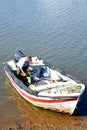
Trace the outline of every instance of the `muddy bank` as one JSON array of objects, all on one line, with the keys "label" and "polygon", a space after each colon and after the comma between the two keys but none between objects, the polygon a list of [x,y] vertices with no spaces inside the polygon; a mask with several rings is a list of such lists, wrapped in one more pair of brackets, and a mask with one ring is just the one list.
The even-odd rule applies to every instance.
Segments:
[{"label": "muddy bank", "polygon": [[8,125],[4,124],[3,125],[2,129],[1,127],[0,129],[3,130],[79,130],[77,129],[82,130],[87,130],[87,125],[86,127],[87,118],[86,120],[82,119],[75,118],[76,120],[77,121],[73,120],[75,121],[72,120],[72,122],[70,118],[70,120],[67,120],[67,117],[65,121],[65,119],[59,120],[57,120],[57,124],[53,122],[53,123],[49,121],[48,122],[44,121],[43,123],[39,122],[38,121],[38,116],[35,122],[34,120],[29,118],[25,116],[24,117],[15,121],[13,121],[9,122],[9,123]]}]

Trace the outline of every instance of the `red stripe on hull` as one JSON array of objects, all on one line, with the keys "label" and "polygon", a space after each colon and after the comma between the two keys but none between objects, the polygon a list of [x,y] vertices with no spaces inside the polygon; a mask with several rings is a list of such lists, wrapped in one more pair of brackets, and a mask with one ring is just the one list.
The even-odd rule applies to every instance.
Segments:
[{"label": "red stripe on hull", "polygon": [[73,99],[40,99],[36,97],[37,98],[35,98],[31,96],[27,95],[19,90],[22,95],[30,100],[37,102],[50,103],[56,103],[67,102],[77,100],[77,98]]}]

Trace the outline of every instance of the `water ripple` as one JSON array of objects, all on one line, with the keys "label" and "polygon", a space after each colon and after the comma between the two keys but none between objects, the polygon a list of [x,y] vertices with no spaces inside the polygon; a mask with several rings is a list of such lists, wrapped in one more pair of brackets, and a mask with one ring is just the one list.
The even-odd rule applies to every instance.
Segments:
[{"label": "water ripple", "polygon": [[22,49],[25,54],[35,55],[40,56],[55,66],[61,69],[65,70],[69,73],[73,75],[85,83],[87,83],[87,78],[86,80],[87,74],[87,57],[86,59],[87,53],[87,21],[87,2],[86,0],[80,1],[82,0],[75,1],[77,0],[67,0],[67,2],[64,0],[36,0],[32,1],[26,0],[27,1],[14,0],[10,1],[0,0],[2,1],[0,5],[0,72],[2,84],[3,84],[2,78],[4,78],[2,69],[2,63],[12,57],[16,50],[20,49],[21,51]]}]

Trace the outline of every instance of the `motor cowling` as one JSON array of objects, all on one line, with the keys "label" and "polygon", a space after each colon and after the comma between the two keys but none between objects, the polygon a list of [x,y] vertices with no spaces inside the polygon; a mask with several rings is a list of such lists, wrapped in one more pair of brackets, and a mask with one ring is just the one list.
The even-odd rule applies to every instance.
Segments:
[{"label": "motor cowling", "polygon": [[18,62],[20,58],[25,57],[25,56],[19,49],[14,55],[14,59],[17,63]]}]

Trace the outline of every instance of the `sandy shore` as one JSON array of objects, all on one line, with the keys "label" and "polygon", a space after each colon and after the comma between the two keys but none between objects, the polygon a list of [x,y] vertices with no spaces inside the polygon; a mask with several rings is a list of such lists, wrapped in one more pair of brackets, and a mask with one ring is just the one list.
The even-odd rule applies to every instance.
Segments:
[{"label": "sandy shore", "polygon": [[23,119],[19,119],[16,121],[12,121],[8,123],[10,124],[4,124],[2,128],[0,128],[0,130],[87,130],[87,125],[86,127],[87,119],[84,121],[83,120],[85,119],[77,120],[75,117],[76,121],[69,121],[69,119],[67,124],[67,117],[65,122],[65,120],[62,120],[62,123],[61,120],[57,122],[57,124],[49,122],[45,123],[47,122],[41,123],[36,121],[32,121],[28,118],[24,117]]}]

